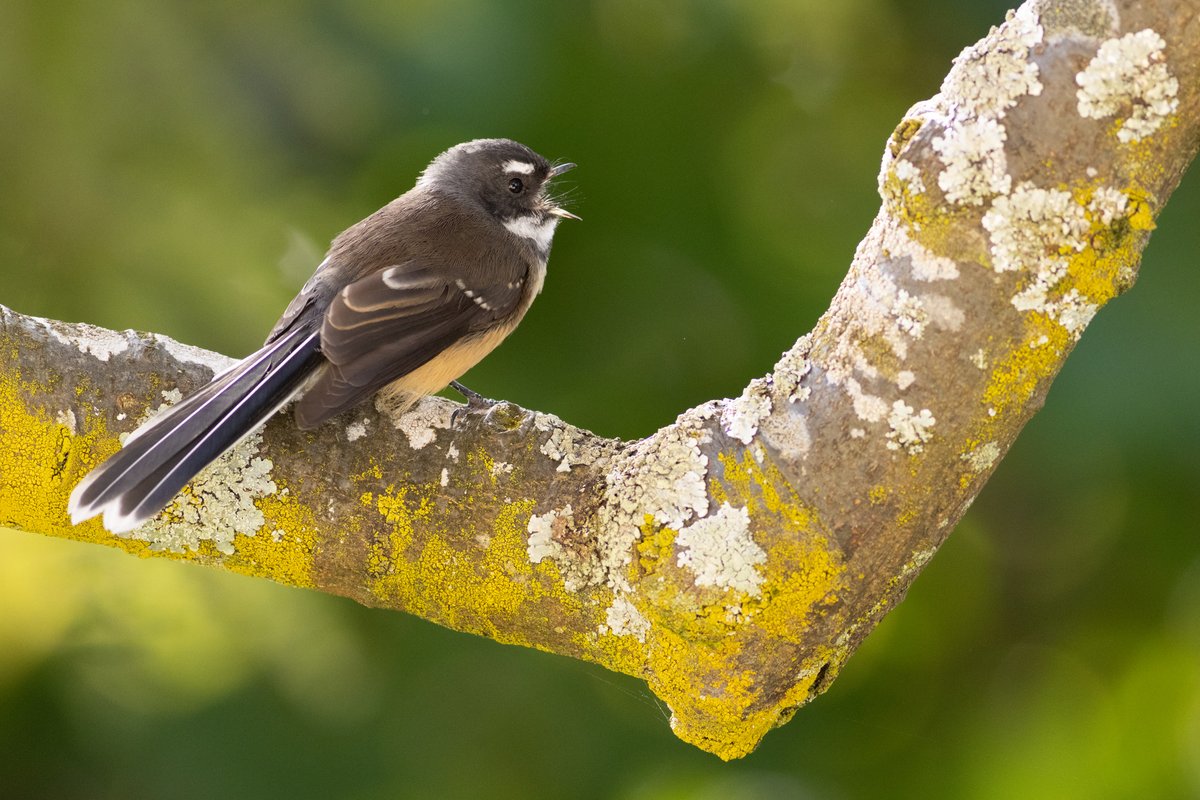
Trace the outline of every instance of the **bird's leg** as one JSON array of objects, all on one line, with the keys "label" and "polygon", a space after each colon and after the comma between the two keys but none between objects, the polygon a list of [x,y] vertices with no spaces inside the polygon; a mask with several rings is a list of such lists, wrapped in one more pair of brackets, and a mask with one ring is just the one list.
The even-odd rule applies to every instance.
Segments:
[{"label": "bird's leg", "polygon": [[535,415],[522,409],[515,405],[506,401],[487,398],[455,380],[448,385],[467,399],[467,404],[454,409],[451,416],[451,426],[457,426],[460,415],[466,413],[484,412],[483,417],[487,424],[498,430],[515,430],[524,426],[534,420]]},{"label": "bird's leg", "polygon": [[471,410],[491,408],[499,403],[500,401],[489,399],[462,384],[456,380],[450,382],[449,386],[464,397],[467,401],[467,409]]}]

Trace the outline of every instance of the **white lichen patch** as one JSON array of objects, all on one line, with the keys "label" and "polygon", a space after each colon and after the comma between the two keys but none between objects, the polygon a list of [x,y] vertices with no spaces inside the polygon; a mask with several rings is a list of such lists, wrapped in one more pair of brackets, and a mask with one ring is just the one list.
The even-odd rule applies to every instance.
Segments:
[{"label": "white lichen patch", "polygon": [[[886,205],[856,252],[850,274],[845,278],[826,321],[836,333],[831,345],[814,358],[810,354],[810,340],[803,339],[781,359],[771,377],[776,406],[758,425],[764,439],[788,459],[805,458],[812,443],[802,409],[790,414],[782,399],[807,398],[810,388],[802,383],[816,365],[827,383],[843,390],[858,420],[874,425],[885,422],[893,412],[896,395],[908,389],[916,379],[915,373],[887,360],[882,344],[897,363],[907,360],[910,343],[925,336],[931,325],[944,330],[959,330],[965,322],[965,314],[945,295],[900,286],[906,259],[913,277],[923,283],[959,278],[958,264],[952,259],[938,256],[910,237],[905,221],[888,213]],[[900,434],[893,430],[887,442],[881,434],[879,442],[894,447]],[[917,418],[917,430],[924,431],[933,418]],[[866,436],[866,428],[856,428],[856,436]],[[920,444],[919,438],[911,442],[905,437],[905,445]],[[798,435],[786,433],[789,427],[797,429]],[[728,432],[730,419],[722,416]]]},{"label": "white lichen patch", "polygon": [[606,478],[604,503],[598,515],[597,569],[587,583],[604,583],[614,589],[629,591],[626,566],[632,561],[634,547],[648,518],[655,524],[678,530],[692,519],[705,516],[709,508],[707,488],[708,458],[700,449],[712,439],[705,423],[718,411],[716,404],[708,403],[682,414],[673,424],[634,444],[615,460]]},{"label": "white lichen patch", "polygon": [[74,411],[70,409],[56,411],[55,418],[56,424],[65,428],[72,435],[78,434],[77,425],[77,419]]},{"label": "white lichen patch", "polygon": [[723,401],[721,415],[722,428],[727,435],[748,445],[758,431],[759,426],[772,411],[772,401],[771,384],[767,379],[757,378],[750,382],[739,398]]},{"label": "white lichen patch", "polygon": [[923,446],[931,436],[931,428],[935,425],[936,421],[929,409],[923,409],[917,414],[912,406],[896,399],[888,416],[888,424],[890,429],[886,435],[888,439],[887,448],[894,450],[903,449],[914,455],[923,451]]},{"label": "white lichen patch", "polygon": [[805,334],[787,351],[782,355],[772,371],[771,381],[777,395],[793,403],[806,401],[811,393],[811,389],[803,383],[813,367],[808,357],[811,346],[811,334]]},{"label": "white lichen patch", "polygon": [[957,279],[960,275],[957,263],[952,259],[937,255],[909,237],[902,227],[896,225],[885,232],[884,246],[890,255],[909,258],[911,274],[915,280],[926,282],[940,281]]},{"label": "white lichen patch", "polygon": [[366,436],[370,419],[364,418],[348,425],[345,430],[347,442],[353,442]]},{"label": "white lichen patch", "polygon": [[[894,259],[908,259],[913,278],[925,282],[955,279],[959,277],[958,265],[954,260],[934,253],[911,237],[910,232],[920,231],[920,223],[906,218],[891,207],[887,186],[887,175],[890,167],[898,178],[902,164],[912,170],[917,170],[911,163],[903,159],[892,161],[890,151],[885,149],[879,189],[884,204],[860,250],[866,252],[880,252]],[[920,180],[919,170],[915,179]]]},{"label": "white lichen patch", "polygon": [[536,565],[548,560],[556,566],[565,589],[573,592],[607,583],[612,588],[631,589],[627,580],[609,580],[599,550],[600,545],[587,546],[588,537],[581,536],[576,529],[572,506],[568,504],[545,513],[532,515],[527,525],[526,551],[531,564]]},{"label": "white lichen patch", "polygon": [[928,315],[924,308],[923,302],[918,296],[911,294],[906,290],[900,289],[897,293],[893,312],[897,327],[902,331],[915,339],[921,338],[928,320]]},{"label": "white lichen patch", "polygon": [[1089,301],[1079,293],[1077,289],[1072,288],[1057,300],[1047,304],[1046,311],[1051,317],[1056,319],[1077,341],[1098,310],[1099,306]]},{"label": "white lichen patch", "polygon": [[991,30],[983,40],[963,50],[954,60],[954,65],[943,82],[940,95],[944,103],[953,103],[955,114],[978,118],[989,117],[1000,118],[1024,96],[1041,94],[1038,66],[1030,59],[1030,50],[1042,42],[1044,33],[1033,4],[1027,2],[1015,11],[1009,11],[1003,24]]},{"label": "white lichen patch", "polygon": [[448,468],[443,468],[441,471],[439,481],[440,486],[444,488],[448,486],[450,481],[449,471]]},{"label": "white lichen patch", "polygon": [[1035,311],[1048,314],[1049,306],[1049,293],[1061,280],[1066,275],[1067,269],[1065,263],[1060,263],[1040,270],[1034,275],[1033,279],[1027,286],[1012,297],[1011,303],[1019,311]]},{"label": "white lichen patch", "polygon": [[965,313],[954,301],[951,297],[941,294],[927,293],[922,296],[923,308],[928,318],[929,323],[942,330],[957,332],[962,328],[965,322]]},{"label": "white lichen patch", "polygon": [[677,565],[690,571],[697,586],[736,590],[757,598],[761,593],[761,585],[764,579],[757,566],[766,562],[766,553],[751,537],[749,513],[745,508],[735,508],[724,502],[715,513],[679,530],[674,543],[678,550]]},{"label": "white lichen patch", "polygon": [[901,158],[896,161],[893,167],[896,178],[903,183],[906,191],[911,195],[919,195],[925,193],[925,187],[920,169],[909,160]]},{"label": "white lichen patch", "polygon": [[1178,82],[1168,68],[1164,52],[1166,43],[1158,33],[1149,28],[1103,42],[1086,68],[1075,76],[1078,113],[1083,117],[1101,119],[1113,116],[1124,116],[1117,131],[1118,140],[1125,143],[1136,142],[1158,130],[1178,106]]},{"label": "white lichen patch", "polygon": [[974,472],[982,472],[990,468],[1000,457],[1000,448],[997,442],[989,441],[964,454],[962,458]]},{"label": "white lichen patch", "polygon": [[228,555],[234,552],[233,542],[235,533],[253,535],[265,525],[265,517],[255,504],[255,500],[275,493],[279,487],[271,480],[272,461],[256,456],[262,440],[261,432],[257,431],[236,445],[199,473],[159,516],[127,533],[117,535],[149,542],[152,550],[179,552],[197,549],[207,540],[220,552]]},{"label": "white lichen patch", "polygon": [[1042,189],[1025,181],[1010,196],[997,198],[981,222],[989,233],[993,266],[997,272],[1024,270],[1030,274],[1010,301],[1018,311],[1044,314],[1059,323],[1077,339],[1098,310],[1098,306],[1073,288],[1063,293],[1059,287],[1068,273],[1070,258],[1087,246],[1089,233],[1095,225],[1108,226],[1124,214],[1128,206],[1128,199],[1124,193],[1109,187],[1098,187],[1086,205],[1081,205],[1070,192]]},{"label": "white lichen patch", "polygon": [[[778,409],[761,424],[760,432],[765,441],[778,452],[781,457],[788,460],[803,459],[810,451],[812,443],[808,425],[807,414],[798,407],[789,406],[782,409]],[[760,447],[753,452],[759,464],[764,462],[765,456]]]},{"label": "white lichen patch", "polygon": [[453,411],[459,406],[447,400],[435,397],[424,397],[406,411],[397,415],[385,402],[376,401],[376,409],[391,419],[394,427],[405,434],[412,449],[419,450],[435,441],[439,429],[445,430],[451,427]]},{"label": "white lichen patch", "polygon": [[573,511],[571,505],[567,505],[560,509],[554,509],[544,514],[532,514],[527,525],[527,553],[530,563],[536,565],[548,558],[557,562],[563,560],[565,552],[555,535],[556,528],[561,531],[566,526],[573,522]]},{"label": "white lichen patch", "polygon": [[851,400],[856,417],[864,421],[874,423],[883,418],[888,413],[888,404],[883,398],[864,392],[859,381],[853,378],[847,378],[844,382],[844,387]]},{"label": "white lichen patch", "polygon": [[557,462],[556,472],[570,472],[571,468],[578,465],[602,467],[612,456],[618,444],[616,441],[602,438],[571,425],[552,414],[534,413],[534,427],[538,432],[549,434],[538,449],[542,454]]},{"label": "white lichen patch", "polygon": [[839,305],[835,311],[851,329],[840,339],[831,362],[822,364],[835,382],[840,383],[852,368],[862,370],[870,365],[856,342],[876,337],[881,338],[900,361],[906,359],[909,340],[921,338],[928,318],[920,298],[897,286],[893,278],[869,263],[879,251],[867,250],[868,246],[879,243],[869,235],[856,254],[852,269],[835,300]]},{"label": "white lichen patch", "polygon": [[942,85],[939,95],[920,107],[921,112],[940,121],[943,131],[930,142],[945,168],[937,176],[938,185],[950,203],[981,206],[988,197],[1008,192],[1011,185],[1005,150],[1007,135],[1003,122],[1006,113],[1024,96],[1041,94],[1038,68],[1029,51],[1043,40],[1043,31],[1032,4],[1026,4],[1015,12],[1009,12],[1005,23],[991,31],[987,37],[961,52]]},{"label": "white lichen patch", "polygon": [[615,592],[612,602],[606,612],[606,626],[601,626],[599,631],[602,635],[607,632],[620,636],[633,636],[640,642],[645,642],[651,624],[623,592]]},{"label": "white lichen patch", "polygon": [[237,364],[238,360],[191,345],[182,343],[162,334],[152,334],[155,343],[164,349],[178,362],[203,366],[211,370],[213,376],[219,375]]},{"label": "white lichen patch", "polygon": [[1083,251],[1089,224],[1083,209],[1074,199],[1070,192],[1040,188],[1027,181],[1016,187],[1011,195],[998,197],[983,217],[982,224],[989,233],[993,266],[996,272],[1015,271],[1023,268],[1037,272],[1064,270],[1070,253]]},{"label": "white lichen patch", "polygon": [[132,331],[118,332],[86,324],[69,324],[37,317],[29,317],[29,321],[42,325],[49,334],[59,343],[72,346],[84,353],[106,363],[112,356],[127,351],[130,346],[130,339],[136,336]]},{"label": "white lichen patch", "polygon": [[1082,37],[1100,39],[1115,35],[1121,30],[1120,12],[1114,0],[1088,0],[1084,2],[1071,2],[1061,3],[1050,0],[1038,0],[1040,20],[1045,29],[1047,42],[1053,44],[1065,39],[1076,40]]},{"label": "white lichen patch", "polygon": [[971,355],[969,359],[974,366],[981,370],[987,369],[989,362],[986,353],[983,348],[979,348],[976,352]]},{"label": "white lichen patch", "polygon": [[617,464],[609,474],[610,492],[622,510],[630,513],[651,515],[658,524],[677,529],[693,517],[706,515],[709,505],[705,481],[707,474],[708,458],[700,448],[710,442],[710,435],[702,423],[711,416],[713,409],[702,407],[682,414],[674,424],[635,444],[631,452]]},{"label": "white lichen patch", "polygon": [[490,465],[490,472],[491,476],[494,480],[504,476],[511,475],[514,469],[514,465],[510,463],[501,461],[493,461]]},{"label": "white lichen patch", "polygon": [[1006,137],[1005,128],[995,119],[990,117],[949,125],[942,135],[933,139],[931,145],[945,166],[938,176],[938,184],[948,201],[957,204],[981,205],[987,197],[1009,191],[1011,184],[1004,148]]},{"label": "white lichen patch", "polygon": [[[920,573],[937,552],[937,546],[923,548],[913,551],[910,557],[901,567],[900,577],[903,578],[916,573]],[[938,527],[945,527],[945,520]]]},{"label": "white lichen patch", "polygon": [[1122,191],[1113,187],[1101,186],[1096,188],[1091,199],[1087,205],[1087,212],[1092,221],[1104,226],[1110,226],[1116,220],[1124,216],[1128,207],[1128,196]]}]

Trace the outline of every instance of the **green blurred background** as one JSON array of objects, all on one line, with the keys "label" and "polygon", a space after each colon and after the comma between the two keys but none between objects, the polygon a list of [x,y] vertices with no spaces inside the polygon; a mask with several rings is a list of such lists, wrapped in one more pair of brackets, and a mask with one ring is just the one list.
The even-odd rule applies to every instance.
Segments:
[{"label": "green blurred background", "polygon": [[[26,313],[160,332],[235,356],[254,349],[335,233],[407,188],[433,154],[469,137],[513,136],[552,158],[577,161],[568,205],[586,221],[561,226],[544,295],[512,340],[470,375],[471,386],[618,437],[643,436],[695,403],[737,393],[817,320],[877,209],[876,175],[884,142],[908,105],[935,92],[953,56],[1003,18],[1004,3],[949,0],[591,0],[195,3],[118,0],[102,3],[5,0],[0,18],[0,302]],[[744,760],[727,765],[676,740],[644,684],[563,658],[512,648],[329,597],[184,565],[142,561],[102,548],[0,531],[0,796],[7,798],[376,798],[476,796],[518,798],[1200,797],[1200,571],[1198,467],[1200,187],[1192,175],[1162,214],[1137,287],[1099,314],[1037,416],[956,533],[831,689]]]}]

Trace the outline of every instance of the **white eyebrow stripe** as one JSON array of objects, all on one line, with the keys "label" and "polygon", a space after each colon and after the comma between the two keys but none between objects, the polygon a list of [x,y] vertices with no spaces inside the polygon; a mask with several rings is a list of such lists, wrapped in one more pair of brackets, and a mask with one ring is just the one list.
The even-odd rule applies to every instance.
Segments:
[{"label": "white eyebrow stripe", "polygon": [[509,160],[502,164],[502,170],[506,173],[518,173],[526,175],[534,173],[535,167],[533,163],[517,160]]}]

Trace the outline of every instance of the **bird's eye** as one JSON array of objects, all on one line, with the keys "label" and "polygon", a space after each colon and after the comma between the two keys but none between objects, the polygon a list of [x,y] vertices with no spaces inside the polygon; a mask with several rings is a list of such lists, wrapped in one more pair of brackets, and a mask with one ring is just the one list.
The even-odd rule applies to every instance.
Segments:
[{"label": "bird's eye", "polygon": [[520,194],[524,189],[524,184],[520,178],[514,178],[509,181],[508,188],[514,194]]}]

